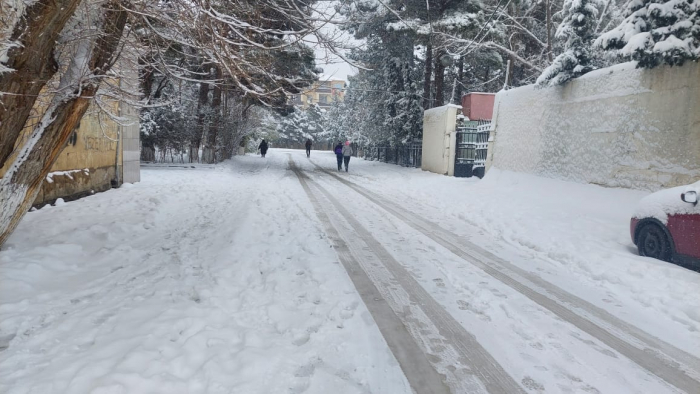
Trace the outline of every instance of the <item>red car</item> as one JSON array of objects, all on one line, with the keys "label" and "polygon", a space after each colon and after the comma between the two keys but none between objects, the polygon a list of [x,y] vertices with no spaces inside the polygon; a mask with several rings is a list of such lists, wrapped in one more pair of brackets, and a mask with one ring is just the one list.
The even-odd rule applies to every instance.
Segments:
[{"label": "red car", "polygon": [[696,266],[700,265],[700,206],[698,202],[700,191],[700,181],[691,185],[667,189],[651,194],[641,200],[631,220],[630,228],[632,240],[637,247],[640,256],[646,256],[680,264]]}]

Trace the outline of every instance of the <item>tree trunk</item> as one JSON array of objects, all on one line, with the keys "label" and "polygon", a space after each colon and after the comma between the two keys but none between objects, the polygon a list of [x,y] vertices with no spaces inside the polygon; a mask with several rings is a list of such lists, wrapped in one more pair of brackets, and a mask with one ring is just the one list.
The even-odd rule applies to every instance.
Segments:
[{"label": "tree trunk", "polygon": [[[212,121],[207,134],[207,147],[208,153],[206,159],[208,163],[216,163],[216,151],[218,134],[221,123],[221,114],[222,92],[220,84],[218,83],[213,86],[213,94],[211,106],[212,110]],[[218,67],[214,67],[214,78],[218,81],[221,77],[221,71]]]},{"label": "tree trunk", "polygon": [[546,0],[546,21],[547,43],[547,47],[548,61],[551,63],[553,60],[552,47],[551,24],[551,0]]},{"label": "tree trunk", "polygon": [[230,95],[228,91],[224,89],[223,96],[223,115],[227,122],[227,127],[223,133],[222,144],[221,161],[229,159],[233,156],[233,146],[232,148],[233,135],[235,128],[235,122],[231,124],[230,120],[232,119],[230,112],[231,112],[229,101],[230,101]]},{"label": "tree trunk", "polygon": [[424,74],[423,102],[423,108],[427,110],[427,109],[431,108],[431,99],[430,101],[431,93],[432,64],[432,46],[429,40],[426,49],[426,54]]},{"label": "tree trunk", "polygon": [[508,60],[510,63],[510,67],[508,68],[507,77],[506,81],[508,86],[516,86],[514,83],[514,74],[515,64],[516,58],[512,55],[510,55]]},{"label": "tree trunk", "polygon": [[459,103],[461,104],[461,99],[463,92],[463,85],[464,75],[464,60],[462,56],[460,56],[458,62],[458,78],[456,97]]},{"label": "tree trunk", "polygon": [[444,79],[445,67],[440,60],[444,52],[440,51],[436,54],[435,59],[435,101],[433,106],[436,107],[444,105]]},{"label": "tree trunk", "polygon": [[90,104],[99,87],[101,80],[109,70],[114,62],[119,42],[125,27],[127,16],[124,0],[110,0],[102,7],[104,18],[100,35],[97,39],[91,55],[87,62],[80,62],[74,59],[76,63],[71,65],[81,69],[85,68],[91,71],[88,79],[79,74],[76,81],[76,74],[71,72],[71,66],[60,83],[67,82],[69,88],[56,94],[31,135],[20,149],[19,153],[0,182],[0,242],[0,247],[7,239],[31,206],[41,188],[42,182],[65,146],[67,140],[77,126]]},{"label": "tree trunk", "polygon": [[2,104],[0,108],[0,169],[4,166],[13,151],[18,138],[42,89],[58,70],[58,66],[54,58],[54,48],[57,38],[69,19],[74,13],[81,0],[40,0],[27,8],[24,17],[20,18],[9,39],[20,43],[7,52],[8,60],[6,66],[16,71],[0,74],[0,96]]},{"label": "tree trunk", "polygon": [[205,121],[204,107],[205,109],[208,104],[208,96],[210,87],[208,83],[201,82],[199,88],[198,110],[197,125],[190,145],[189,154],[190,162],[199,161],[199,151],[205,130],[204,120]]}]

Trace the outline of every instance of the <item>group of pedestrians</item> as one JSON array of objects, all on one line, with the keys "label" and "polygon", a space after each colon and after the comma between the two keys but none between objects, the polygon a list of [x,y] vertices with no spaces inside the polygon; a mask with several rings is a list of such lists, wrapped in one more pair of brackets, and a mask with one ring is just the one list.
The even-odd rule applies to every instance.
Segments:
[{"label": "group of pedestrians", "polygon": [[352,149],[350,141],[346,141],[344,145],[340,142],[336,145],[334,149],[334,153],[336,154],[338,167],[338,171],[342,171],[342,165],[344,164],[345,171],[348,172],[348,167],[350,159],[353,153],[353,149]]},{"label": "group of pedestrians", "polygon": [[[350,140],[344,143],[338,142],[334,149],[337,159],[338,171],[342,171],[343,165],[347,173],[350,159],[353,153]],[[307,139],[305,145],[307,157],[310,157],[311,148],[313,143],[310,139]]]},{"label": "group of pedestrians", "polygon": [[[346,141],[344,144],[339,141],[334,149],[337,159],[338,171],[342,171],[343,166],[347,173],[350,159],[353,153],[350,141]],[[261,153],[261,155],[264,159],[268,149],[268,143],[263,139],[260,144],[258,148]],[[306,153],[307,157],[310,157],[311,150],[313,143],[309,138],[305,143]]]},{"label": "group of pedestrians", "polygon": [[[334,149],[337,159],[338,171],[341,171],[344,164],[345,171],[348,172],[348,168],[349,162],[353,152],[350,141],[346,141],[345,144],[338,142]],[[309,158],[313,142],[308,138],[305,144],[307,157]]]}]

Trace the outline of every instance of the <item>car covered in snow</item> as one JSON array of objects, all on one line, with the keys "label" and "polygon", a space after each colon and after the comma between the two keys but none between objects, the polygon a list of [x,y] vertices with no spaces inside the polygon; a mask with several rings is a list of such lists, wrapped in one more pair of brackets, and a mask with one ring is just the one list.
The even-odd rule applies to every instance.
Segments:
[{"label": "car covered in snow", "polygon": [[700,206],[698,202],[700,191],[700,181],[690,185],[661,190],[642,199],[636,209],[631,220],[630,228],[632,240],[637,247],[640,255],[678,263],[684,265],[700,266]]}]

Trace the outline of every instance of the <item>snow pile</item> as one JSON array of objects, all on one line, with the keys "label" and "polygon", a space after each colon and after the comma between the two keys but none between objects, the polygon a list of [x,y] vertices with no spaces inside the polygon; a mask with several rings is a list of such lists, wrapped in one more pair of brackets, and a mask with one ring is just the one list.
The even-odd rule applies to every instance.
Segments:
[{"label": "snow pile", "polygon": [[700,192],[700,181],[692,185],[683,186],[662,190],[652,194],[642,199],[634,212],[633,217],[641,219],[646,218],[654,218],[666,225],[668,221],[668,216],[682,214],[700,214],[700,206],[688,203],[681,200],[681,194],[690,190]]},{"label": "snow pile", "polygon": [[145,169],[141,183],[27,214],[0,254],[0,392],[8,394],[31,393],[320,393],[409,393],[408,384],[319,226],[296,178],[285,173],[286,157],[241,157],[212,171]]},{"label": "snow pile", "polygon": [[87,168],[80,170],[58,171],[56,171],[48,173],[45,179],[48,183],[52,183],[54,182],[53,178],[56,176],[65,176],[72,180],[74,179],[72,175],[78,173],[82,172],[84,175],[89,176],[91,171]]}]

